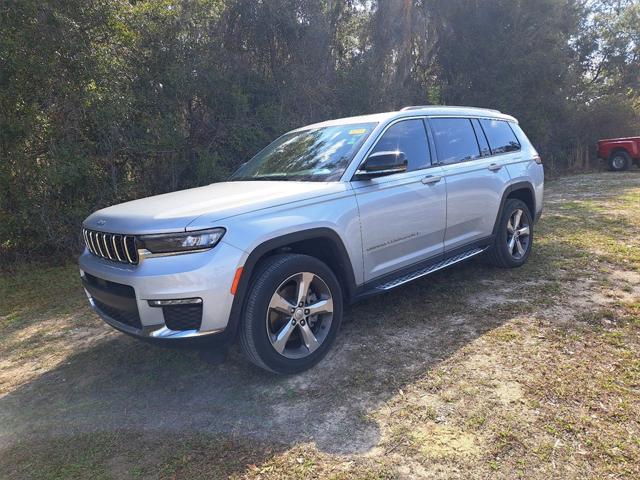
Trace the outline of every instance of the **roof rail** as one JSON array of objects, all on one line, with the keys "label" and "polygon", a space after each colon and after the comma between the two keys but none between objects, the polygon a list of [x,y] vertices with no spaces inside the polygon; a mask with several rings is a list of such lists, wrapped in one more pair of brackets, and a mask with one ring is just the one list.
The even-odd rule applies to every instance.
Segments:
[{"label": "roof rail", "polygon": [[428,108],[434,108],[457,109],[473,109],[478,110],[491,111],[497,113],[503,113],[498,110],[494,109],[477,107],[459,106],[437,105],[418,105],[416,106],[408,106],[404,107],[399,111],[405,111],[418,110]]},{"label": "roof rail", "polygon": [[404,107],[399,111],[406,111],[423,109],[428,107],[430,107],[426,105],[422,105],[420,106],[408,106]]}]

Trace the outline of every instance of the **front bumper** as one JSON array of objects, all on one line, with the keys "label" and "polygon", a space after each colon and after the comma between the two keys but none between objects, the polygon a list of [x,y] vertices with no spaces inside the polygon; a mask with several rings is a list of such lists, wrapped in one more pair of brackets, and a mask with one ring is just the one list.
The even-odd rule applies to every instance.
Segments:
[{"label": "front bumper", "polygon": [[[87,296],[92,307],[105,322],[119,330],[135,336],[152,340],[173,342],[181,340],[215,336],[222,333],[227,326],[234,297],[230,291],[236,270],[241,266],[246,258],[246,253],[222,241],[213,249],[202,252],[160,257],[141,258],[138,265],[121,264],[97,257],[86,250],[79,258],[80,273]],[[164,309],[149,304],[154,300],[173,300],[201,298],[201,320],[197,328],[176,330],[168,327],[165,321]]]}]

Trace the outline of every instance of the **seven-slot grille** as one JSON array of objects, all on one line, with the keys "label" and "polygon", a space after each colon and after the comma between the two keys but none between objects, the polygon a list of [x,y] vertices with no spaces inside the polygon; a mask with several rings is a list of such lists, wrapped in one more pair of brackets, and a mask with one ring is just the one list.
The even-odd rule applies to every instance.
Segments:
[{"label": "seven-slot grille", "polygon": [[138,264],[138,255],[136,247],[136,241],[134,236],[99,232],[86,229],[83,229],[83,235],[85,243],[89,251],[95,255],[103,258],[122,263],[134,264]]}]

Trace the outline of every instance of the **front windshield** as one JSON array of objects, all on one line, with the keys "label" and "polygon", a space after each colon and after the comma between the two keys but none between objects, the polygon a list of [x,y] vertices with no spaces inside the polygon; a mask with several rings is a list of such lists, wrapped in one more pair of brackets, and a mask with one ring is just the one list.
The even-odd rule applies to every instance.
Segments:
[{"label": "front windshield", "polygon": [[375,123],[360,123],[308,129],[285,134],[266,147],[234,173],[231,178],[232,181],[257,180],[333,181],[339,180],[350,161],[376,125]]}]

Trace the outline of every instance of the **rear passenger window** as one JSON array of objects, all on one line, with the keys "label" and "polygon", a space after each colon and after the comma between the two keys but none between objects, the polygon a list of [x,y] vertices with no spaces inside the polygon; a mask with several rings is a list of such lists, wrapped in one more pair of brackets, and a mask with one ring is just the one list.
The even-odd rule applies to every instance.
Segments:
[{"label": "rear passenger window", "polygon": [[430,154],[428,144],[425,127],[422,120],[418,119],[412,119],[399,122],[387,129],[374,148],[371,153],[387,151],[402,151],[406,155],[408,163],[408,171],[416,170],[425,168],[431,164]]},{"label": "rear passenger window", "polygon": [[507,121],[483,119],[480,121],[488,140],[492,153],[497,154],[511,152],[520,150],[520,144]]},{"label": "rear passenger window", "polygon": [[433,130],[439,161],[446,164],[475,159],[480,157],[480,153],[475,133],[470,120],[462,118],[434,118],[429,120]]}]

